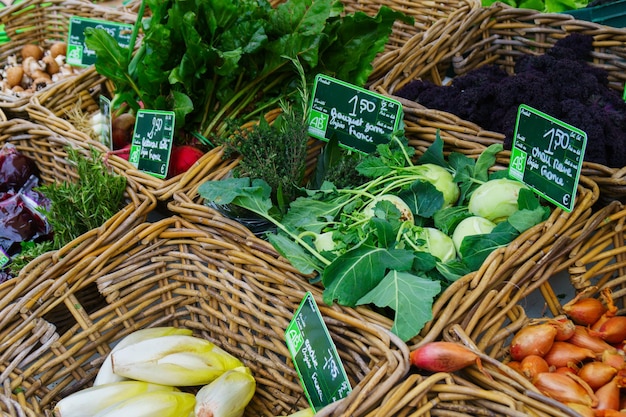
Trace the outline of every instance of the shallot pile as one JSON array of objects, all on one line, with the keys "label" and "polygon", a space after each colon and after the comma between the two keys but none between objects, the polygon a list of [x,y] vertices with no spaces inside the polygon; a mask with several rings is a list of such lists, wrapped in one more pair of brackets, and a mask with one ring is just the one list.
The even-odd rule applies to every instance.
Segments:
[{"label": "shallot pile", "polygon": [[579,295],[563,306],[565,315],[554,318],[537,319],[518,331],[511,340],[509,366],[525,376],[545,395],[563,403],[576,411],[583,416],[626,416],[626,369],[624,351],[624,342],[626,338],[626,316],[619,316],[609,289],[604,289],[598,298]]}]

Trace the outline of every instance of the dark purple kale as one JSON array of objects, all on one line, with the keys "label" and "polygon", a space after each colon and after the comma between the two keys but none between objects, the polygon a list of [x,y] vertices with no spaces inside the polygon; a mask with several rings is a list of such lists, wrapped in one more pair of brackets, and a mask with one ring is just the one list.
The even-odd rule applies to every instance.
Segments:
[{"label": "dark purple kale", "polygon": [[585,160],[611,167],[620,168],[626,166],[626,103],[617,91],[609,87],[607,72],[588,63],[592,47],[592,36],[574,33],[559,41],[543,55],[524,55],[517,60],[512,76],[496,65],[484,65],[454,79],[449,86],[439,86],[427,81],[416,80],[409,83],[394,94],[417,102],[428,108],[449,112],[482,127],[505,135],[504,147],[510,150],[518,106],[525,104],[551,115],[586,132],[588,137]]}]

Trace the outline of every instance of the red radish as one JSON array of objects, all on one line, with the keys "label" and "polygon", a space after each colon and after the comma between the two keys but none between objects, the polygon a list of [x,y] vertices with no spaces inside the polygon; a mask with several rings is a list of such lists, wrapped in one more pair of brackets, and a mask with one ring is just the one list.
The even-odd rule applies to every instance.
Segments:
[{"label": "red radish", "polygon": [[515,360],[521,361],[526,356],[532,354],[540,356],[544,355],[549,351],[553,344],[557,333],[555,327],[548,323],[542,323],[542,324],[526,326],[521,329],[516,333],[511,342],[510,351],[511,357]]},{"label": "red radish", "polygon": [[112,133],[112,137],[114,149],[120,149],[131,142],[135,123],[135,116],[130,113],[123,113],[113,118],[111,123]]},{"label": "red radish", "polygon": [[597,356],[591,349],[583,348],[567,342],[559,341],[555,341],[550,349],[543,357],[550,366],[559,367],[571,366],[571,363],[575,365],[587,359],[593,359]]},{"label": "red radish", "polygon": [[179,146],[173,146],[170,158],[170,163],[168,171],[168,177],[173,177],[185,172],[195,164],[204,154],[204,152],[194,146],[188,145],[183,145]]},{"label": "red radish", "polygon": [[410,353],[410,360],[411,364],[419,368],[433,372],[453,372],[464,368],[475,363],[482,369],[480,358],[474,352],[463,346],[456,343],[441,341],[427,343],[417,348]]}]

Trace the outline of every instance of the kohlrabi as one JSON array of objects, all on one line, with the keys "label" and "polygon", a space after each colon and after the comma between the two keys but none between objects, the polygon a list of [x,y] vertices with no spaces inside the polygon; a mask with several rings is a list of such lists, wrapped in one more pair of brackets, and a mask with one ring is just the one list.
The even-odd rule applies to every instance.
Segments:
[{"label": "kohlrabi", "polygon": [[518,210],[518,200],[520,189],[529,189],[526,185],[519,181],[506,178],[500,178],[485,182],[473,191],[468,204],[468,210],[473,214],[487,219],[495,223],[499,223],[505,220],[512,214]]},{"label": "kohlrabi", "polygon": [[496,224],[486,218],[478,216],[472,216],[464,219],[457,225],[452,234],[452,240],[460,257],[462,240],[467,236],[488,234],[495,228]]}]

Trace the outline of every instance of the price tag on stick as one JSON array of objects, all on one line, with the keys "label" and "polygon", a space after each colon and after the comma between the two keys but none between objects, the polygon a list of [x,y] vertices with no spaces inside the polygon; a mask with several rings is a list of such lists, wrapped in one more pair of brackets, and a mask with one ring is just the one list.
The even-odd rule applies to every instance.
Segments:
[{"label": "price tag on stick", "polygon": [[308,132],[311,136],[327,141],[336,136],[338,141],[342,146],[365,153],[370,153],[376,150],[376,145],[389,142],[389,135],[398,130],[402,120],[402,106],[400,102],[370,91],[318,73],[315,80],[308,119]]},{"label": "price tag on stick", "polygon": [[148,173],[159,178],[165,178],[168,172],[169,164],[173,142],[174,124],[175,120],[174,112],[170,111],[140,110],[137,114],[129,157],[129,162],[140,170]]},{"label": "price tag on stick", "polygon": [[307,292],[285,332],[285,338],[295,366],[301,380],[306,395],[312,409],[316,412],[327,405],[345,397],[351,392],[351,387],[343,366],[326,326],[322,318],[314,298],[311,293]]},{"label": "price tag on stick", "polygon": [[509,176],[523,182],[545,198],[569,213],[573,209],[576,192],[582,166],[587,139],[585,132],[526,105],[520,105],[518,112],[514,134],[509,171]]},{"label": "price tag on stick", "polygon": [[117,40],[119,45],[123,47],[129,47],[133,28],[133,25],[116,22],[72,16],[69,23],[66,61],[69,65],[86,67],[96,63],[96,56],[95,51],[87,48],[85,42],[85,29],[89,27],[96,28],[100,28],[106,30],[111,36]]}]

